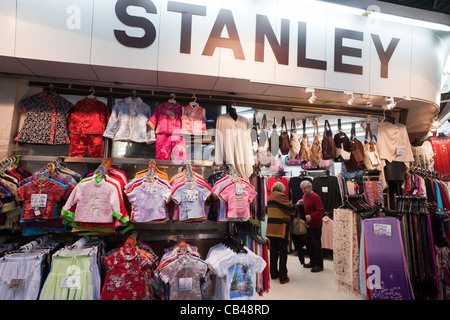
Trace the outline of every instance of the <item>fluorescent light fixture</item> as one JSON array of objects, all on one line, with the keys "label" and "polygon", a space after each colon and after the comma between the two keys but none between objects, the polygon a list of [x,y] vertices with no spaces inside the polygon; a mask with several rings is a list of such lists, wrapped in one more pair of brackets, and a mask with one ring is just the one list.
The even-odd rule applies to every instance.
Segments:
[{"label": "fluorescent light fixture", "polygon": [[446,31],[446,32],[450,31],[450,26],[442,24],[426,21],[420,20],[404,17],[383,13],[374,11],[369,11],[365,13],[369,18],[373,18],[398,23],[415,26],[436,30],[441,31]]},{"label": "fluorescent light fixture", "polygon": [[420,20],[411,18],[403,17],[385,13],[369,10],[361,9],[344,5],[337,4],[324,1],[312,0],[292,0],[292,2],[303,4],[318,8],[352,14],[361,16],[365,16],[377,19],[399,23],[427,28],[435,30],[444,31],[450,31],[450,26],[438,23]]}]

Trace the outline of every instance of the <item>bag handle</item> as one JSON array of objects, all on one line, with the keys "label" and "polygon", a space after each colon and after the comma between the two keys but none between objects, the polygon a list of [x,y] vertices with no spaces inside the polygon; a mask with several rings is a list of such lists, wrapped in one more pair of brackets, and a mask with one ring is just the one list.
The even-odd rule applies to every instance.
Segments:
[{"label": "bag handle", "polygon": [[342,131],[341,119],[338,119],[338,131]]},{"label": "bag handle", "polygon": [[256,113],[254,113],[253,116],[253,127],[256,131],[257,127],[256,118]]},{"label": "bag handle", "polygon": [[356,135],[356,131],[355,127],[356,123],[354,122],[353,122],[352,121],[351,136],[350,140],[353,141]]},{"label": "bag handle", "polygon": [[274,117],[272,128],[274,129],[278,128],[276,126],[276,117]]},{"label": "bag handle", "polygon": [[307,134],[306,133],[306,119],[302,119],[303,129],[303,135]]},{"label": "bag handle", "polygon": [[373,135],[370,127],[370,123],[367,123],[366,125],[365,140],[367,140],[368,136],[369,134],[370,136],[370,141],[373,141]]},{"label": "bag handle", "polygon": [[283,125],[284,127],[286,132],[288,132],[287,127],[285,116],[282,117],[281,126],[281,132],[283,132]]},{"label": "bag handle", "polygon": [[327,133],[328,134],[332,135],[332,132],[331,127],[328,120],[325,120],[324,125],[324,137]]},{"label": "bag handle", "polygon": [[314,136],[317,134],[319,134],[318,123],[316,120],[313,120],[312,123],[314,127]]},{"label": "bag handle", "polygon": [[296,132],[296,126],[295,119],[291,119],[291,130],[292,134],[294,132]]},{"label": "bag handle", "polygon": [[263,114],[263,116],[261,122],[261,129],[266,129],[267,124],[266,115],[267,114]]}]

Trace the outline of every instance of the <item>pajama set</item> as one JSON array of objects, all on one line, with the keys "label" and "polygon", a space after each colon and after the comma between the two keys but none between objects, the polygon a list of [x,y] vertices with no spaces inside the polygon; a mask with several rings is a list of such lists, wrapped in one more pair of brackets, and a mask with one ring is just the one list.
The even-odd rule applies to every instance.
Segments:
[{"label": "pajama set", "polygon": [[182,108],[179,103],[171,104],[168,100],[165,103],[158,105],[155,111],[150,118],[148,122],[149,127],[156,131],[156,160],[169,160],[186,161],[187,159],[186,144],[185,139],[181,134],[181,126]]},{"label": "pajama set", "polygon": [[69,157],[84,157],[86,148],[88,150],[88,156],[94,158],[103,158],[103,134],[110,116],[109,110],[105,104],[95,98],[92,99],[86,98],[77,102],[73,108],[72,108],[68,118],[68,127],[71,135],[70,140]]},{"label": "pajama set", "polygon": [[54,91],[49,94],[45,91],[26,98],[21,101],[22,108],[26,115],[23,126],[19,133],[13,141],[34,144],[45,144],[54,145],[69,144],[70,140],[68,134],[66,119],[68,111],[73,107],[72,103],[60,96]]}]

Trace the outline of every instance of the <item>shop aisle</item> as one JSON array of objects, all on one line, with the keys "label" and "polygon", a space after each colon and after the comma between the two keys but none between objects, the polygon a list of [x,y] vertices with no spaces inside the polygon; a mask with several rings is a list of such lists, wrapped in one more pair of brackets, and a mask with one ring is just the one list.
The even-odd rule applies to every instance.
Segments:
[{"label": "shop aisle", "polygon": [[[341,291],[339,291],[334,279],[333,262],[332,258],[324,258],[324,269],[322,272],[314,273],[300,264],[296,253],[288,254],[288,261],[287,263],[289,282],[285,284],[280,284],[278,280],[270,280],[270,292],[259,298],[259,300],[358,300],[359,298]],[[307,257],[305,259],[307,263],[310,259]]]}]

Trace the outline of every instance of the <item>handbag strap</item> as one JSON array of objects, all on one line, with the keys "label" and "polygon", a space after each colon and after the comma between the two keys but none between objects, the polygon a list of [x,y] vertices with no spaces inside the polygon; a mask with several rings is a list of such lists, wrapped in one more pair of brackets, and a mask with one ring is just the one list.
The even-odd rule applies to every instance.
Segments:
[{"label": "handbag strap", "polygon": [[266,129],[267,123],[266,114],[263,114],[263,116],[261,122],[261,129]]},{"label": "handbag strap", "polygon": [[303,135],[307,134],[306,133],[306,119],[302,119],[303,129]]},{"label": "handbag strap", "polygon": [[296,132],[296,126],[295,119],[291,119],[291,131],[292,133]]},{"label": "handbag strap", "polygon": [[288,132],[287,127],[285,116],[282,117],[281,126],[281,132],[283,132],[283,125],[285,129],[285,132]]},{"label": "handbag strap", "polygon": [[314,129],[314,135],[315,137],[318,133],[319,134],[318,124],[316,120],[313,120],[312,122]]},{"label": "handbag strap", "polygon": [[350,140],[353,141],[356,136],[356,132],[355,125],[356,125],[353,121],[352,123],[351,126],[352,124],[351,132],[351,136]]},{"label": "handbag strap", "polygon": [[370,136],[370,141],[373,141],[373,135],[370,127],[370,123],[367,123],[366,126],[365,138],[366,142],[369,134]]},{"label": "handbag strap", "polygon": [[256,113],[254,113],[253,116],[253,127],[256,131],[257,127],[256,118]]},{"label": "handbag strap", "polygon": [[272,128],[275,130],[276,128],[276,117],[274,117]]},{"label": "handbag strap", "polygon": [[325,120],[324,125],[324,136],[325,138],[326,134],[332,135],[332,132],[331,127],[328,120]]}]

